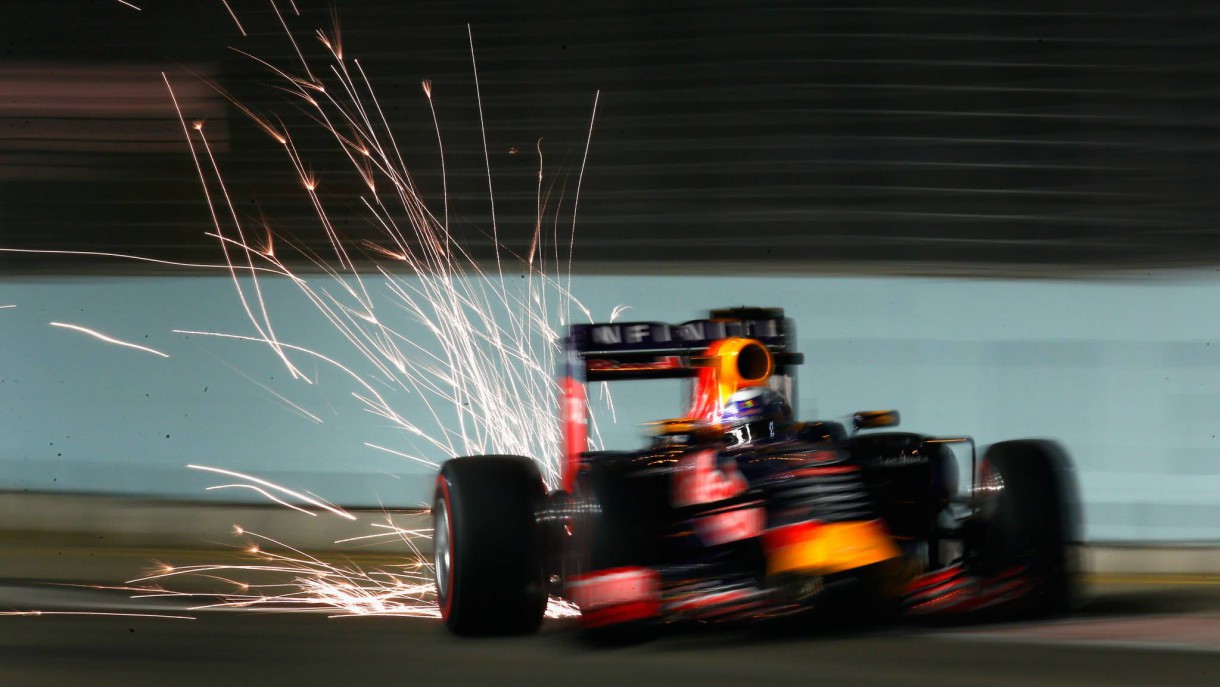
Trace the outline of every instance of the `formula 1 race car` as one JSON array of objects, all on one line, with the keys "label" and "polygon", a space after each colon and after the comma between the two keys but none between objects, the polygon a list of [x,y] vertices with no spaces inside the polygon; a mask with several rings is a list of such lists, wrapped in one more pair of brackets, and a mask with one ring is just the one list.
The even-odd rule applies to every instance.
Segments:
[{"label": "formula 1 race car", "polygon": [[[572,325],[565,339],[565,368],[560,379],[564,450],[561,486],[548,494],[536,463],[527,457],[493,455],[456,458],[444,464],[437,479],[433,509],[437,597],[444,623],[455,633],[469,635],[525,633],[538,629],[550,595],[565,598],[581,610],[580,623],[592,633],[620,632],[682,620],[754,620],[790,616],[848,601],[847,608],[884,610],[911,616],[1003,617],[1064,612],[1073,601],[1076,571],[1073,559],[1080,536],[1076,486],[1067,454],[1052,441],[1022,440],[993,444],[978,462],[973,439],[881,430],[899,424],[897,411],[864,411],[852,416],[850,432],[841,422],[794,420],[795,366],[801,364],[791,321],[776,307],[713,310],[708,318],[677,324],[638,322]],[[635,451],[588,451],[587,383],[666,378],[689,379],[691,403],[681,418],[654,423],[650,445]],[[957,450],[969,455],[971,486],[959,494]]]}]

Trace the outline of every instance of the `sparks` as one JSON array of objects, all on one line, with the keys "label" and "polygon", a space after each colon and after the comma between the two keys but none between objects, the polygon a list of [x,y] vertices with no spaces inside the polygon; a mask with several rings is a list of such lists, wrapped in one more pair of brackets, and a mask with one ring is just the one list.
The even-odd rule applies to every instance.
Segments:
[{"label": "sparks", "polygon": [[[160,259],[137,255],[94,251],[31,249],[5,248],[0,246],[0,253],[54,255],[111,258],[174,267],[197,269],[231,271],[232,266],[227,264],[203,263],[193,263]],[[290,276],[286,271],[264,266],[255,267],[259,272],[284,276]]]},{"label": "sparks", "polygon": [[222,3],[237,27],[242,36],[247,36],[247,34],[239,19],[230,6],[227,0],[221,0]]},{"label": "sparks", "polygon": [[[321,612],[333,616],[391,615],[430,618],[439,617],[439,611],[431,599],[434,589],[429,568],[421,562],[424,557],[412,539],[423,533],[395,527],[390,523],[391,534],[400,537],[412,553],[414,560],[391,566],[367,569],[352,563],[337,564],[325,561],[274,539],[241,529],[238,534],[254,539],[240,548],[253,563],[195,565],[156,570],[141,578],[131,580],[123,590],[140,593],[144,597],[174,597],[202,601],[190,610],[274,610],[284,612]],[[190,593],[146,587],[151,583],[180,577],[203,577],[223,581],[238,589],[237,593]]]},{"label": "sparks", "polygon": [[25,616],[30,617],[53,616],[92,616],[161,619],[196,620],[194,616],[182,615],[156,614],[133,612],[100,612],[78,611],[55,611],[32,610],[28,611],[0,611],[0,616]]},{"label": "sparks", "polygon": [[165,358],[169,358],[169,355],[160,351],[144,346],[120,340],[109,336],[97,331],[78,325],[56,322],[50,322],[49,326],[59,327],[81,332],[108,343],[123,347],[131,348],[149,353]]},{"label": "sparks", "polygon": [[257,485],[282,493],[305,502],[310,505],[349,520],[356,521],[356,517],[339,508],[294,490],[284,487],[254,476],[235,471],[212,467],[192,464],[188,464],[186,468],[219,474],[246,480]]},{"label": "sparks", "polygon": [[[241,50],[235,51],[267,69],[298,106],[332,138],[361,185],[360,203],[380,237],[347,242],[330,217],[318,181],[282,120],[243,104],[213,84],[253,125],[280,143],[291,178],[329,245],[330,255],[299,251],[317,269],[307,275],[295,273],[281,253],[294,247],[292,239],[282,238],[278,252],[265,219],[254,229],[235,205],[203,122],[183,112],[168,76],[163,74],[213,223],[208,233],[218,244],[227,273],[253,334],[178,329],[177,333],[210,336],[267,347],[296,383],[315,384],[297,365],[303,359],[335,368],[362,409],[402,431],[402,444],[391,447],[364,441],[365,448],[431,467],[455,455],[510,454],[536,456],[548,486],[559,483],[559,423],[555,420],[557,389],[551,375],[560,361],[559,326],[588,311],[571,293],[571,263],[579,196],[600,96],[596,95],[571,209],[544,192],[541,142],[539,138],[537,214],[527,255],[516,256],[501,245],[473,34],[467,27],[490,207],[489,232],[495,248],[495,273],[489,274],[451,232],[445,149],[431,80],[420,83],[432,116],[442,185],[436,206],[426,202],[407,168],[392,127],[359,60],[345,57],[336,17],[332,32],[315,31],[331,63],[324,68],[312,67],[277,0],[270,7],[296,57],[295,66],[277,65]],[[430,529],[395,526],[388,516],[373,533],[347,537],[339,542],[399,541],[409,553],[403,564],[370,569],[328,562],[236,525],[234,534],[245,539],[237,549],[250,560],[241,564],[161,565],[126,588],[143,596],[201,597],[149,585],[190,576],[223,581],[229,591],[206,596],[198,608],[322,611],[335,616],[394,615],[439,618],[431,565],[419,545],[431,537]],[[260,283],[271,276],[289,280],[347,345],[349,358],[279,338]],[[328,513],[356,522],[356,517],[318,497],[234,470],[192,464],[186,467],[231,478],[209,490],[243,490],[313,517]],[[551,618],[579,615],[571,604],[551,598],[547,613]],[[292,410],[320,424],[322,419],[275,391],[263,387]],[[403,413],[398,397],[423,403],[424,412]],[[326,168],[329,186],[342,187],[342,171]],[[227,0],[221,0],[243,37],[247,33]],[[558,229],[561,214],[572,226],[566,242]],[[523,280],[505,279],[514,258]],[[365,272],[356,268],[360,258],[373,262]],[[591,425],[591,441],[597,446],[597,425]],[[567,268],[567,281],[553,273]],[[543,232],[544,217],[554,230]]]}]

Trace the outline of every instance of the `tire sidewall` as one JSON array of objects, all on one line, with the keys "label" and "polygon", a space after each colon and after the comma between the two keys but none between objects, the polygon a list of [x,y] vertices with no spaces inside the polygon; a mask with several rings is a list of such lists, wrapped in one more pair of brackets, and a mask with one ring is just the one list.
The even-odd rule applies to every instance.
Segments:
[{"label": "tire sidewall", "polygon": [[982,488],[978,498],[979,536],[974,545],[976,563],[983,574],[996,574],[1015,567],[1024,567],[1035,585],[1028,602],[1029,610],[1036,614],[1056,613],[1068,610],[1072,604],[1077,573],[1072,564],[1070,548],[1076,545],[1078,536],[1074,478],[1065,452],[1052,442],[1026,440],[999,443],[989,448],[980,467],[979,484]]},{"label": "tire sidewall", "polygon": [[437,596],[442,618],[449,630],[462,635],[501,635],[534,632],[541,623],[547,599],[545,580],[546,543],[543,530],[537,519],[545,506],[546,492],[535,462],[520,456],[490,456],[461,457],[444,463],[438,476],[434,497],[434,510],[444,509],[448,528],[450,556],[446,594]]}]

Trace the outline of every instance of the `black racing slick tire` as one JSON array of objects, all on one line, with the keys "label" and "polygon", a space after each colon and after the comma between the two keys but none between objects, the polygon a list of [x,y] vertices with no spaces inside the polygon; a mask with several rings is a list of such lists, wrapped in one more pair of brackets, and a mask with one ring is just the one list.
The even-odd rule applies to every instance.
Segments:
[{"label": "black racing slick tire", "polygon": [[993,572],[1015,566],[1026,566],[1035,585],[1023,606],[1031,615],[1054,615],[1070,611],[1078,599],[1079,570],[1075,560],[1081,539],[1077,489],[1072,465],[1065,451],[1055,442],[1036,440],[1020,440],[997,443],[986,450],[980,470],[977,499],[980,517],[976,553],[983,568]]},{"label": "black racing slick tire", "polygon": [[545,504],[545,489],[536,463],[525,457],[489,455],[460,458],[445,462],[437,478],[433,507],[434,535],[434,560],[438,605],[447,628],[458,635],[476,636],[523,634],[538,630],[547,602],[545,571],[545,533],[538,523],[538,515]]}]

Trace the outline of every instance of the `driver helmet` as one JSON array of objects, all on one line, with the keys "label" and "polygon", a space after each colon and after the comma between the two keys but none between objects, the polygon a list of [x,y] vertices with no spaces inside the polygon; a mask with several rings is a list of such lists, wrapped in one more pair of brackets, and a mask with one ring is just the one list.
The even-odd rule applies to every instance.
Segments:
[{"label": "driver helmet", "polygon": [[785,438],[790,432],[793,419],[791,407],[781,394],[767,387],[752,387],[736,391],[729,398],[721,414],[721,423],[730,446],[742,446]]}]

